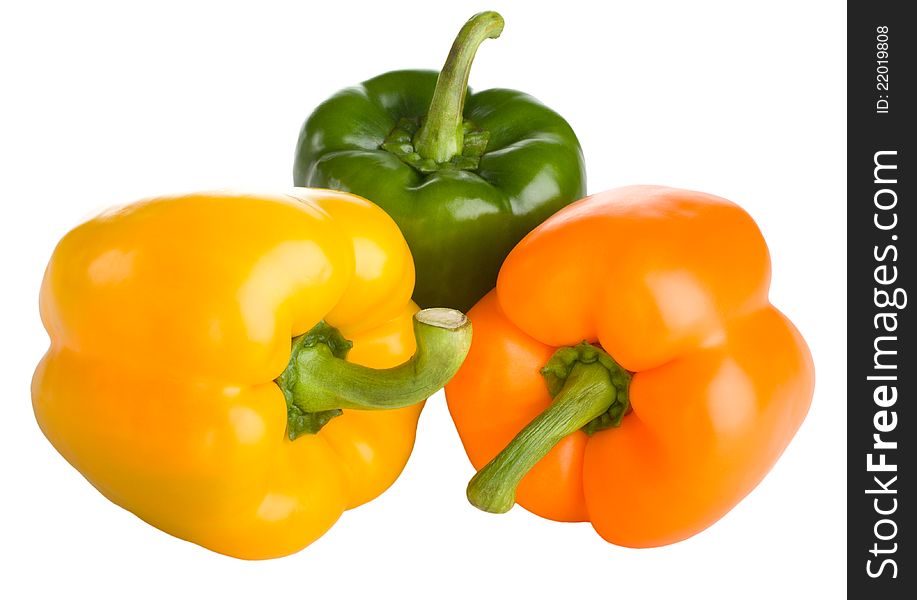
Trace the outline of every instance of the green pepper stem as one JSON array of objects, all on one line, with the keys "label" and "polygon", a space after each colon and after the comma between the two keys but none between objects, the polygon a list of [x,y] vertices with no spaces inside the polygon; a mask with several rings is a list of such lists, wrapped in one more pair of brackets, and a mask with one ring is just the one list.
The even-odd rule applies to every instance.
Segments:
[{"label": "green pepper stem", "polygon": [[612,376],[604,365],[597,362],[574,364],[564,384],[549,407],[523,428],[507,446],[472,478],[467,489],[467,497],[476,508],[493,513],[504,513],[510,510],[515,502],[516,488],[525,475],[555,446],[565,437],[584,427],[588,423],[603,414],[618,399],[618,391],[612,381]]},{"label": "green pepper stem", "polygon": [[427,117],[414,139],[414,148],[421,157],[443,164],[462,152],[464,140],[463,123],[464,104],[471,66],[478,48],[484,40],[498,38],[504,27],[503,18],[496,12],[488,11],[477,14],[467,21],[458,34],[438,78]]},{"label": "green pepper stem", "polygon": [[372,410],[396,409],[419,403],[441,388],[458,370],[470,348],[472,332],[471,322],[463,313],[451,309],[431,308],[415,313],[413,324],[416,346],[415,355],[400,365],[386,369],[375,369],[349,362],[343,359],[351,345],[335,329],[323,323],[295,340],[288,366],[277,380],[288,404],[288,435],[292,440],[304,433],[315,433],[343,409]]}]

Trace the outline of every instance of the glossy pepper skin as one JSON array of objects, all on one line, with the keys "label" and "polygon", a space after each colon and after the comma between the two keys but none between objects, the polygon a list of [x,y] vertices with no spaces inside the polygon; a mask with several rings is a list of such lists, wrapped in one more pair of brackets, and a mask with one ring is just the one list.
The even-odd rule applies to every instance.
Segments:
[{"label": "glossy pepper skin", "polygon": [[382,207],[399,225],[413,253],[418,277],[413,299],[421,306],[448,306],[465,311],[494,286],[500,264],[511,249],[529,231],[559,209],[585,194],[585,173],[581,148],[574,132],[563,118],[525,93],[507,89],[492,89],[473,94],[467,91],[468,72],[476,47],[486,37],[498,37],[504,21],[495,13],[483,13],[472,18],[459,35],[441,74],[430,71],[399,71],[387,73],[341,91],[318,107],[303,125],[295,152],[294,184],[338,189],[364,196]]},{"label": "glossy pepper skin", "polygon": [[[590,196],[561,211],[528,235],[506,258],[495,289],[470,310],[476,336],[466,362],[446,389],[449,408],[471,462],[479,471],[469,486],[469,500],[486,511],[505,512],[514,500],[539,516],[560,521],[590,521],[604,540],[632,548],[671,544],[700,532],[723,516],[759,483],[785,449],[807,413],[814,386],[814,368],[806,344],[791,322],[769,303],[770,262],[766,244],[751,217],[733,203],[704,193],[639,185]],[[570,419],[597,394],[609,394],[604,405]],[[609,368],[597,367],[595,355],[612,358]],[[535,464],[526,474],[519,462]]]},{"label": "glossy pepper skin", "polygon": [[282,556],[305,547],[332,526],[342,512],[375,498],[396,480],[410,454],[421,404],[380,412],[346,410],[319,431],[290,440],[285,394],[274,379],[294,372],[290,340],[324,320],[353,342],[345,369],[394,367],[416,352],[411,320],[416,310],[410,299],[414,276],[410,253],[395,224],[378,208],[364,199],[338,192],[299,189],[285,195],[209,193],[151,199],[108,212],[74,229],[59,243],[46,270],[40,297],[41,316],[52,342],[34,375],[32,389],[34,411],[41,429],[59,452],[110,500],[166,532],[224,554],[252,560]]}]

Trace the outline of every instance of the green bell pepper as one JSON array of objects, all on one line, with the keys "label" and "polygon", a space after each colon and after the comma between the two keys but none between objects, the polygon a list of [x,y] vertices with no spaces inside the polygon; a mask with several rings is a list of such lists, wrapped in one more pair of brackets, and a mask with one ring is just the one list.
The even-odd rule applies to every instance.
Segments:
[{"label": "green bell pepper", "polygon": [[493,11],[473,16],[460,31],[441,71],[392,71],[339,92],[319,106],[303,125],[296,149],[294,177],[295,185],[338,189],[366,197],[389,213],[400,227],[412,251],[418,277],[413,298],[421,307],[446,306],[465,311],[494,286],[501,263],[522,237],[556,211],[585,194],[584,158],[575,133],[563,118],[528,95],[510,89],[491,89],[472,95],[467,85],[472,60],[483,39],[499,37],[503,27],[503,18]]}]

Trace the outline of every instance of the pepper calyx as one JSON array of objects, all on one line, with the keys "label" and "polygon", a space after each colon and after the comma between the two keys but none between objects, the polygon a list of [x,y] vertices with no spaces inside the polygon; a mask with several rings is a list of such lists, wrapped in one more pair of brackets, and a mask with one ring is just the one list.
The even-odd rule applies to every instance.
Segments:
[{"label": "pepper calyx", "polygon": [[464,133],[462,151],[444,162],[438,162],[431,158],[424,158],[415,149],[413,138],[421,126],[421,118],[401,118],[383,142],[380,148],[389,152],[397,157],[403,162],[423,174],[427,174],[439,171],[458,170],[473,171],[477,169],[488,144],[490,136],[488,131],[478,128],[472,121],[464,120],[462,125]]},{"label": "pepper calyx", "polygon": [[607,410],[587,423],[581,430],[590,436],[599,431],[620,426],[622,418],[631,411],[628,392],[632,374],[619,365],[610,355],[600,348],[585,341],[574,346],[559,348],[540,371],[551,397],[555,398],[562,389],[576,364],[590,364],[597,363],[608,371],[610,380],[616,391],[616,397]]},{"label": "pepper calyx", "polygon": [[297,366],[302,354],[309,353],[317,356],[320,352],[344,360],[354,344],[342,335],[339,330],[322,320],[307,332],[293,339],[289,363],[287,367],[275,381],[284,394],[288,412],[287,435],[291,441],[304,434],[315,434],[332,419],[344,413],[340,408],[316,411],[306,410],[298,400],[299,374]]}]

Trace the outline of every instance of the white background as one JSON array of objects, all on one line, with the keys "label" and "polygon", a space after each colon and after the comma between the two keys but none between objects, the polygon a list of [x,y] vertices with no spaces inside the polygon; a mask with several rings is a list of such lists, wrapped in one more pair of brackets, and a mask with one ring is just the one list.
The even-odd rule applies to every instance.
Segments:
[{"label": "white background", "polygon": [[[689,598],[836,598],[846,588],[846,14],[842,2],[508,2],[335,2],[196,3],[9,2],[0,9],[0,242],[2,246],[0,361],[4,391],[0,414],[0,595],[4,597],[195,597],[490,597]],[[345,514],[328,534],[297,555],[267,562],[245,562],[221,556],[158,531],[102,498],[43,438],[31,414],[30,375],[48,343],[38,317],[37,297],[42,271],[56,242],[67,230],[107,206],[158,194],[230,186],[283,187],[291,184],[291,158],[300,124],[315,105],[338,89],[391,69],[439,67],[459,26],[477,10],[499,9],[507,21],[501,40],[484,42],[470,78],[476,90],[499,86],[526,90],[565,116],[577,132],[586,154],[590,193],[631,183],[655,183],[703,190],[738,201],[756,218],[772,250],[774,303],[793,319],[808,340],[817,365],[817,391],[808,419],[768,478],[732,512],[707,531],[674,546],[640,552],[608,545],[586,524],[560,524],[537,518],[518,507],[503,517],[479,513],[464,500],[464,486],[472,472],[439,393],[422,414],[415,452],[400,480],[377,501]]]}]

